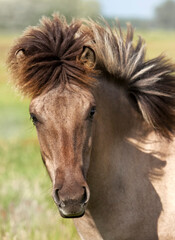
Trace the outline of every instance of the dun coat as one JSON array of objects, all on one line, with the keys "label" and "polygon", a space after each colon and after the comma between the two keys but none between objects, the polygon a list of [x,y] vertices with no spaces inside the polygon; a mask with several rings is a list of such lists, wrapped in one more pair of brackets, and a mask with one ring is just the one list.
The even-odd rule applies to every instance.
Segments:
[{"label": "dun coat", "polygon": [[55,15],[52,20],[44,18],[38,27],[31,27],[27,29],[22,37],[18,39],[10,51],[8,60],[8,64],[17,88],[24,94],[31,97],[30,112],[33,122],[36,127],[40,144],[42,158],[53,184],[53,197],[62,217],[73,218],[78,231],[82,239],[104,240],[175,240],[175,187],[175,143],[174,139],[175,121],[175,85],[174,66],[163,55],[150,60],[145,60],[145,43],[140,37],[134,45],[132,27],[128,25],[126,36],[119,27],[111,28],[92,21],[73,21],[69,26],[64,19]]}]

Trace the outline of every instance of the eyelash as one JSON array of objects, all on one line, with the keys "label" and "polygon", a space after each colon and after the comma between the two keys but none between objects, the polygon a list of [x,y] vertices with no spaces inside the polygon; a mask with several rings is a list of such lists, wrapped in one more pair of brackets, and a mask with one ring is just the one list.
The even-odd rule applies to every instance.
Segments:
[{"label": "eyelash", "polygon": [[35,125],[38,123],[38,120],[36,116],[32,113],[30,114],[30,118],[32,121],[34,126]]},{"label": "eyelash", "polygon": [[89,119],[92,120],[93,120],[94,114],[95,116],[96,108],[97,107],[93,106],[90,111],[89,114]]}]

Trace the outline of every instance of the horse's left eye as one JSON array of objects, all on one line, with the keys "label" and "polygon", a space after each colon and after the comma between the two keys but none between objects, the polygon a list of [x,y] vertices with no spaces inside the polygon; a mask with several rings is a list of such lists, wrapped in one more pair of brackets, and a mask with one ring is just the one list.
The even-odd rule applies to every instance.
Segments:
[{"label": "horse's left eye", "polygon": [[89,116],[90,119],[92,120],[96,111],[96,107],[94,106],[93,106],[90,111]]},{"label": "horse's left eye", "polygon": [[32,121],[34,125],[36,125],[38,121],[37,117],[32,113],[30,115]]}]

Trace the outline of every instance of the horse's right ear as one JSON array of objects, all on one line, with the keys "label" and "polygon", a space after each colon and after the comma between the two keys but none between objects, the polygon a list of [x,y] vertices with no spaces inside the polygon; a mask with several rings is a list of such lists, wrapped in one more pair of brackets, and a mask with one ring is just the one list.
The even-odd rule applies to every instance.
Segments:
[{"label": "horse's right ear", "polygon": [[85,46],[84,45],[83,51],[80,57],[80,62],[84,65],[86,66],[84,67],[93,68],[94,68],[96,63],[96,59],[94,50],[92,48]]},{"label": "horse's right ear", "polygon": [[23,49],[18,49],[15,53],[15,54],[17,61],[18,62],[24,59],[25,55],[25,50]]}]

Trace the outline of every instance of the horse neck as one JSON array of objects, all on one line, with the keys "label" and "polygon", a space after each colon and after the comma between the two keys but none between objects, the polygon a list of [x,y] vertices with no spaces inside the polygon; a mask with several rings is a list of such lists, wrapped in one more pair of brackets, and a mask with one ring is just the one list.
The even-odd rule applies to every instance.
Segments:
[{"label": "horse neck", "polygon": [[[128,146],[128,139],[140,132],[141,129],[143,134],[144,131],[142,119],[133,107],[124,90],[125,89],[118,88],[111,83],[107,82],[103,82],[103,84],[98,88],[96,96],[97,96],[97,114],[94,129],[93,145],[91,157],[91,161],[88,176],[88,181],[93,195],[93,188],[95,195],[96,188],[105,189],[109,184],[113,184],[116,180],[118,169],[118,161],[122,162],[122,159],[127,158],[130,154],[134,154],[133,147],[131,150]],[[145,130],[146,133],[146,127]]]},{"label": "horse neck", "polygon": [[[165,165],[164,159],[166,159],[165,152],[170,152],[171,145],[167,142],[159,137],[152,131],[151,131],[138,112],[134,108],[127,95],[122,89],[118,88],[111,83],[105,82],[98,91],[97,96],[97,106],[98,106],[94,130],[93,145],[89,170],[88,173],[88,182],[91,192],[91,199],[99,197],[101,190],[101,195],[104,196],[104,192],[120,191],[120,186],[116,187],[116,184],[120,184],[121,177],[123,184],[127,185],[124,189],[133,188],[130,183],[135,180],[136,175],[141,182],[145,177],[148,182],[148,175],[150,171],[154,175],[154,170],[156,169],[161,171]],[[137,188],[136,183],[135,186]]]},{"label": "horse neck", "polygon": [[143,138],[146,133],[147,128],[144,124],[140,115],[135,109],[123,88],[117,87],[111,83],[104,82],[98,90],[97,97],[97,117],[94,128],[95,128],[94,134],[93,145],[93,150],[95,154],[104,153],[113,154],[110,152],[116,152],[116,148],[127,143],[127,139],[132,137],[133,135],[135,136],[141,132]]},{"label": "horse neck", "polygon": [[[137,235],[137,228],[142,220],[144,219],[143,227],[147,226],[151,223],[150,231],[155,232],[157,225],[157,221],[162,209],[160,198],[156,190],[156,186],[153,187],[152,181],[159,186],[160,180],[164,175],[164,169],[166,165],[166,156],[161,155],[168,151],[168,145],[163,142],[152,132],[148,128],[140,116],[133,107],[124,91],[109,83],[105,82],[98,90],[97,95],[97,113],[94,120],[94,130],[93,145],[90,164],[87,179],[91,194],[90,200],[88,206],[89,213],[84,216],[85,226],[87,225],[97,227],[102,236],[107,236],[102,239],[112,239],[111,237],[118,234],[118,239],[121,239],[125,230],[127,235],[125,239],[129,238],[135,230]],[[111,235],[106,234],[111,231]],[[135,235],[132,239],[137,239]],[[145,237],[138,239],[145,239]]]}]

